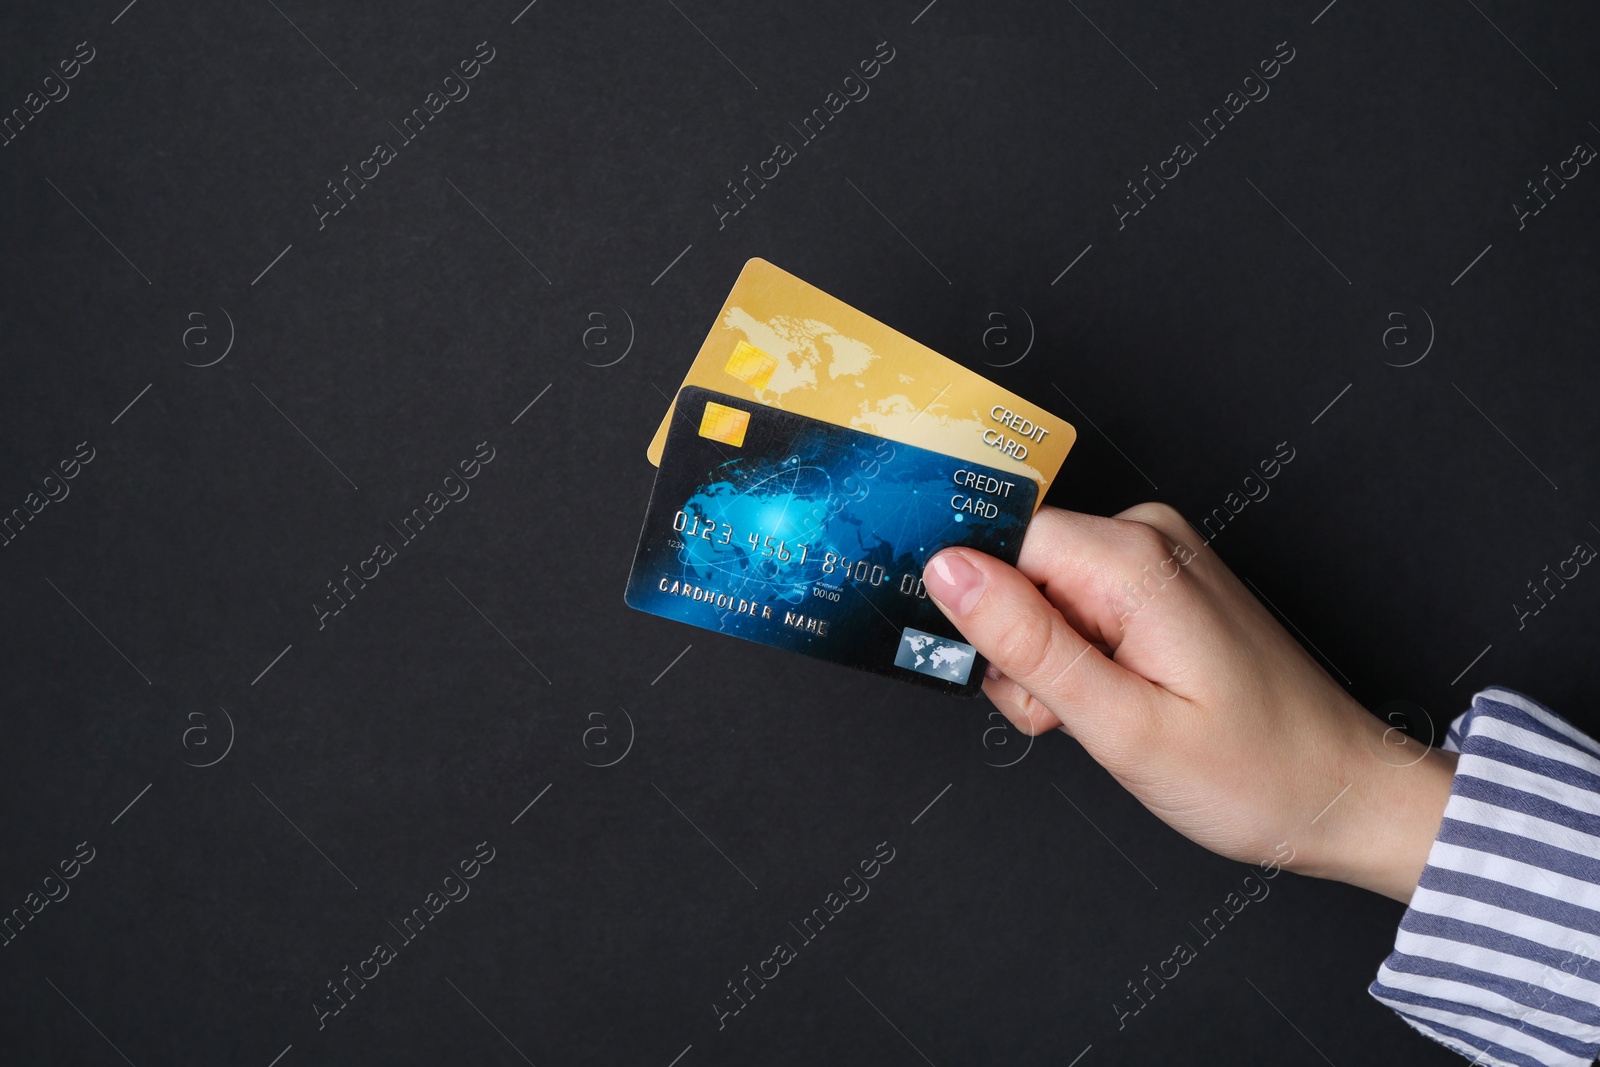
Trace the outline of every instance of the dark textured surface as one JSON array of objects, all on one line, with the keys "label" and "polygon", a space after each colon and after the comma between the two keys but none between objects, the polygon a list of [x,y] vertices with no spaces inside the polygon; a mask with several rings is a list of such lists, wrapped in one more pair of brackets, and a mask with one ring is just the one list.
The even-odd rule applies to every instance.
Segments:
[{"label": "dark textured surface", "polygon": [[[1600,579],[1584,574],[1519,629],[1515,603],[1600,522],[1594,495],[1597,174],[1588,166],[1519,230],[1526,183],[1599,138],[1592,6],[1480,3],[1189,6],[707,3],[215,4],[112,1],[6,9],[0,108],[18,107],[83,40],[95,57],[0,150],[0,508],[18,507],[85,440],[95,456],[0,552],[7,700],[0,780],[0,906],[18,909],[84,841],[95,858],[0,951],[0,1058],[9,1063],[673,1063],[1018,1063],[1274,1062],[1455,1063],[1365,996],[1401,909],[1353,889],[1284,875],[1122,1030],[1112,1005],[1250,873],[1175,837],[1061,735],[1027,743],[969,704],[628,612],[620,598],[652,477],[644,445],[742,262],[759,254],[1064,415],[1082,435],[1050,503],[1104,513],[1159,496],[1199,521],[1285,440],[1297,458],[1215,541],[1368,706],[1409,699],[1441,726],[1490,681],[1527,690],[1593,731]],[[894,861],[723,1030],[710,1005],[884,841]],[[715,202],[884,40],[895,58],[755,200],[719,230]],[[321,230],[314,205],[484,40],[494,59]],[[322,629],[316,604],[485,440],[495,458]],[[1295,57],[1211,144],[1191,129],[1282,42]],[[411,944],[392,929],[483,841],[495,857]],[[387,939],[398,956],[319,1030],[317,998]],[[1120,230],[1115,205],[1182,140],[1198,157]]]}]

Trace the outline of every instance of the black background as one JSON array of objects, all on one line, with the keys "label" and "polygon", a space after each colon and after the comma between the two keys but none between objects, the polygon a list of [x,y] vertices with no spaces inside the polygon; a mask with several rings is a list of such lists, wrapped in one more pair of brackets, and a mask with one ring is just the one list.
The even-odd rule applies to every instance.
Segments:
[{"label": "black background", "polygon": [[[84,840],[96,857],[0,954],[0,1058],[17,1063],[674,1063],[1144,1063],[1164,1058],[1289,1063],[1456,1063],[1366,996],[1402,909],[1356,889],[1284,875],[1120,1032],[1112,1003],[1249,874],[1163,828],[1063,735],[1025,744],[990,709],[628,612],[620,598],[651,481],[647,440],[743,261],[759,254],[1065,416],[1082,435],[1049,502],[1104,513],[1155,497],[1204,515],[1284,440],[1297,457],[1215,542],[1368,707],[1412,700],[1425,737],[1491,682],[1526,690],[1593,731],[1600,579],[1583,575],[1519,630],[1513,603],[1600,524],[1588,462],[1594,450],[1597,177],[1587,169],[1520,230],[1513,208],[1542,169],[1599,140],[1593,5],[1489,2],[1168,5],[707,3],[176,3],[7,6],[0,105],[8,113],[85,39],[96,57],[0,154],[1,510],[10,511],[84,440],[96,458],[0,555],[6,675],[0,909],[10,911]],[[720,1032],[710,1004],[884,840],[897,851],[872,888]],[[484,840],[497,851],[472,888],[319,1032],[313,1001]],[[323,630],[311,605],[483,440],[496,457],[434,524]],[[712,204],[885,39],[896,54],[857,102],[720,231]],[[485,39],[496,58],[356,200],[319,230],[313,203]],[[1285,40],[1295,59],[1151,205],[1119,229],[1112,203]]]}]

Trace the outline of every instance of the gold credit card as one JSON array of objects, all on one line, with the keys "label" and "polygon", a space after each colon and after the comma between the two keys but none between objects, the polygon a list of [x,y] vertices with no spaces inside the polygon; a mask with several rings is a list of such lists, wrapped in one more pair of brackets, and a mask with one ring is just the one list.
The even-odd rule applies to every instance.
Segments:
[{"label": "gold credit card", "polygon": [[[682,384],[696,386],[994,468],[1036,481],[1040,503],[1076,438],[1074,426],[766,261],[755,257],[747,262]],[[648,459],[658,466],[673,414],[670,407],[648,448]]]}]

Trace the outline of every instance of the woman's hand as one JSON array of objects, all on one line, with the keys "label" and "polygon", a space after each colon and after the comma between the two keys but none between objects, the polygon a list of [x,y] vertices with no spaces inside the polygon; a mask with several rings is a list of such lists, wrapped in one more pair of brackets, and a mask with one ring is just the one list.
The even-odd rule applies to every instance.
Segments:
[{"label": "woman's hand", "polygon": [[[1233,859],[1256,863],[1272,860],[1300,873],[1341,880],[1408,902],[1416,886],[1449,796],[1455,758],[1386,727],[1337,685],[1282,628],[1173,508],[1146,503],[1110,519],[1044,507],[1034,516],[1015,569],[974,550],[955,548],[936,554],[923,572],[927,590],[951,620],[992,663],[983,690],[1017,727],[1029,735],[1059,727],[1072,736],[1153,813],[1193,841]],[[1286,843],[1294,858],[1285,861],[1277,850]]]}]

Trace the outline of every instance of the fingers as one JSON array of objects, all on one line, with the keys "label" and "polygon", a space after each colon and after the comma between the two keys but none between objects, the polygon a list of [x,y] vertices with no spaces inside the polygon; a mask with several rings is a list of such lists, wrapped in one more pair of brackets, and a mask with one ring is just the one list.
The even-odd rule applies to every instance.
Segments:
[{"label": "fingers", "polygon": [[986,691],[992,684],[1002,697],[996,704],[1026,733],[1051,728],[1050,716],[1081,739],[1110,726],[1108,719],[1124,721],[1128,715],[1148,715],[1147,683],[1110,661],[1070,626],[1028,577],[998,560],[973,550],[956,548],[943,551],[931,559],[922,576],[931,597],[974,646],[982,652],[1006,678],[986,682]]},{"label": "fingers", "polygon": [[1201,541],[1177,512],[1166,505],[1148,504],[1109,518],[1044,507],[1034,516],[1021,550],[1017,568],[1037,585],[1073,628],[1095,643],[1116,651],[1134,614],[1157,593],[1166,591],[1187,563],[1195,559]]},{"label": "fingers", "polygon": [[1064,728],[1057,715],[1014,680],[1006,676],[991,664],[982,688],[989,699],[1020,732],[1034,737],[1050,729]]},{"label": "fingers", "polygon": [[1146,502],[1127,509],[1113,516],[1113,520],[1140,522],[1150,526],[1165,534],[1171,540],[1177,542],[1190,541],[1193,548],[1204,542],[1190,523],[1174,508],[1167,504],[1156,502]]}]

